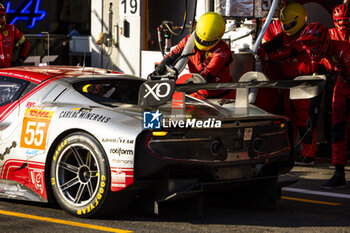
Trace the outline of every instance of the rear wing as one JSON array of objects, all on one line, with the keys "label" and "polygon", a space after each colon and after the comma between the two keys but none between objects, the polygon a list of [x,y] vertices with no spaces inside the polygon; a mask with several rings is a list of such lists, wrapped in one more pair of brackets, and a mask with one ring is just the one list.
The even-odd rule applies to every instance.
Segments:
[{"label": "rear wing", "polygon": [[308,99],[319,95],[324,88],[326,79],[325,75],[309,76],[299,76],[292,80],[285,80],[269,81],[263,73],[254,71],[250,71],[242,76],[239,82],[223,83],[208,83],[204,84],[200,83],[182,84],[176,84],[174,80],[152,80],[144,82],[141,86],[139,92],[139,105],[144,108],[149,107],[155,107],[164,104],[172,99],[173,107],[178,108],[185,108],[185,102],[184,93],[188,92],[192,92],[200,90],[218,90],[237,89],[235,103],[235,115],[244,115],[248,114],[249,98],[249,89],[256,88],[267,88],[290,89],[290,99]]}]

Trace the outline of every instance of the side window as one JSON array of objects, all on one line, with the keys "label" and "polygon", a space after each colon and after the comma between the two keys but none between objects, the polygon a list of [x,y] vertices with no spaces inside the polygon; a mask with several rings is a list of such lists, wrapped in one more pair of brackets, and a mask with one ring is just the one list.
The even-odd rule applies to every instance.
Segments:
[{"label": "side window", "polygon": [[116,106],[121,103],[128,104],[138,104],[138,93],[140,87],[144,81],[140,80],[127,79],[113,80],[109,80],[100,80],[96,81],[96,80],[89,82],[80,82],[73,85],[75,89],[86,97],[92,100],[101,104],[112,105]]},{"label": "side window", "polygon": [[18,99],[21,94],[26,87],[28,86],[29,82],[27,81],[12,78],[8,77],[0,77],[0,106],[3,106],[12,102],[13,102]]}]

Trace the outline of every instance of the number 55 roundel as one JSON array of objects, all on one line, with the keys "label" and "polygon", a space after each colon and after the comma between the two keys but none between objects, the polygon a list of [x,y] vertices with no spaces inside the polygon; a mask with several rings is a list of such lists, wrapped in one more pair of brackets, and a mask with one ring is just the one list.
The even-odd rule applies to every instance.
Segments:
[{"label": "number 55 roundel", "polygon": [[53,111],[48,111],[36,109],[26,109],[24,116],[21,137],[20,147],[33,149],[44,150],[45,148],[48,129],[51,119],[54,113]]}]

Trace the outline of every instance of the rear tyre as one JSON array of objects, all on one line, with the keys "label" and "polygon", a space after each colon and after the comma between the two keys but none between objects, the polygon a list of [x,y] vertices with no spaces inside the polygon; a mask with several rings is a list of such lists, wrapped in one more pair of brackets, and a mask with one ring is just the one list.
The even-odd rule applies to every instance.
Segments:
[{"label": "rear tyre", "polygon": [[96,217],[102,215],[106,210],[106,201],[110,193],[110,170],[105,152],[97,140],[89,134],[78,132],[69,135],[60,141],[53,155],[50,173],[52,189],[57,202],[62,208],[71,214],[81,217]]}]

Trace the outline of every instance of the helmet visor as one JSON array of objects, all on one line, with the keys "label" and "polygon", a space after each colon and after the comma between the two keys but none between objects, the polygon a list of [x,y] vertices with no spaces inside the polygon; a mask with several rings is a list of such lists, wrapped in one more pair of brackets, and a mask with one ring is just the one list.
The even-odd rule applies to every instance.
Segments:
[{"label": "helmet visor", "polygon": [[291,29],[296,26],[297,22],[294,20],[291,21],[291,22],[284,24],[282,24],[282,26],[285,32],[286,31],[287,31]]},{"label": "helmet visor", "polygon": [[195,40],[196,40],[198,44],[202,45],[204,47],[209,47],[215,44],[218,40],[219,39],[216,39],[212,41],[207,41],[203,40],[198,37],[197,33],[195,33]]}]

